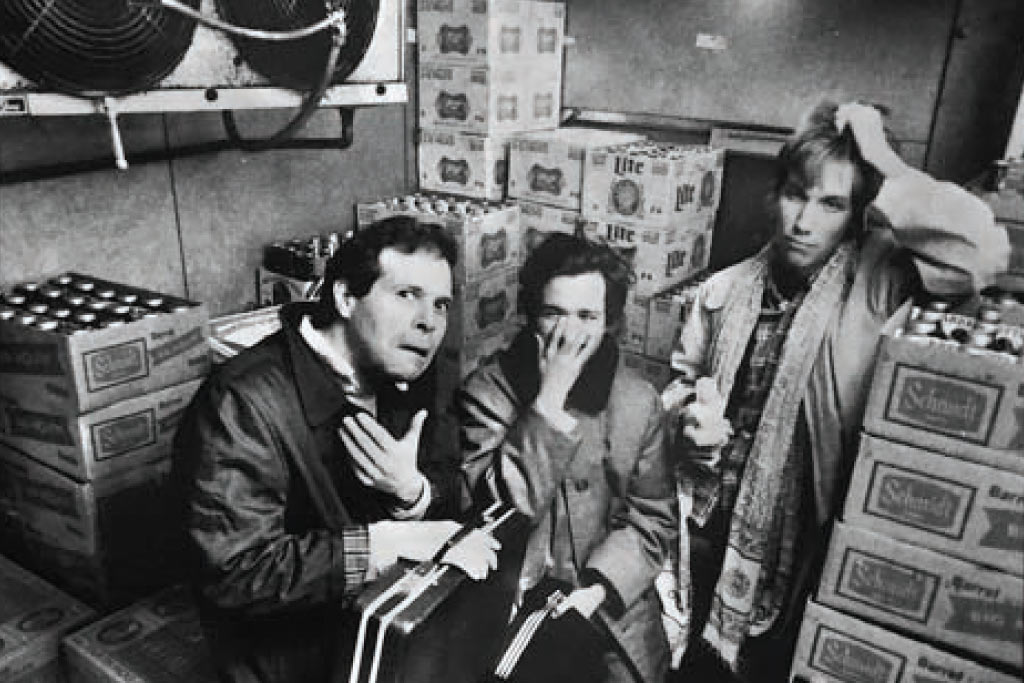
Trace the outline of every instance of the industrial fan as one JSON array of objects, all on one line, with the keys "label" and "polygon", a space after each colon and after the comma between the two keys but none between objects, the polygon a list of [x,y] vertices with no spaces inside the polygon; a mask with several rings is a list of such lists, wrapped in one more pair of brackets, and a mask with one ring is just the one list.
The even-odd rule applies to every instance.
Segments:
[{"label": "industrial fan", "polygon": [[[136,5],[126,0],[1,0],[0,5],[0,60],[43,87],[75,95],[119,95],[140,91],[153,86],[173,70],[190,46],[196,23],[194,19],[160,7]],[[200,0],[186,0],[191,7],[198,7]]]},{"label": "industrial fan", "polygon": [[[379,0],[217,0],[218,12],[228,21],[236,25],[271,31],[288,31],[315,24],[328,16],[328,12],[344,11],[346,32],[345,39],[333,67],[332,82],[339,82],[345,79],[363,59],[374,35],[379,9]],[[305,38],[284,43],[273,43],[233,34],[238,50],[253,69],[278,85],[303,90],[314,89],[321,80],[332,51],[332,37],[325,31]]]}]

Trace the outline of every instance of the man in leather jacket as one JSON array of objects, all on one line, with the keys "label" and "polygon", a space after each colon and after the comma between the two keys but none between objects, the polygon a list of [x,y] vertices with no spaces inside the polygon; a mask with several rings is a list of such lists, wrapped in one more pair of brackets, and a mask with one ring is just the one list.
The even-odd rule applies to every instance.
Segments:
[{"label": "man in leather jacket", "polygon": [[[374,576],[403,557],[418,561],[430,559],[459,526],[444,519],[457,503],[456,470],[433,455],[424,426],[429,396],[419,384],[445,334],[457,245],[439,229],[405,217],[394,217],[378,223],[345,242],[327,264],[321,301],[289,304],[281,310],[282,330],[216,368],[192,402],[176,438],[175,477],[181,489],[187,541],[202,622],[221,680],[294,683],[329,681],[337,648],[346,628],[342,610]],[[495,566],[497,542],[476,531],[446,557],[476,579]]]}]

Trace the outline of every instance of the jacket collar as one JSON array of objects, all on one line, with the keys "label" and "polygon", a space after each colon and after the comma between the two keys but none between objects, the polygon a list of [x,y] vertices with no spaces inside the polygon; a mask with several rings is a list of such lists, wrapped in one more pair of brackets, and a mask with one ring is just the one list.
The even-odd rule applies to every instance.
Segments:
[{"label": "jacket collar", "polygon": [[280,312],[282,332],[297,390],[307,422],[312,426],[324,424],[342,412],[352,410],[346,389],[346,383],[310,348],[298,331],[302,318],[312,313],[313,305],[305,302],[284,305]]}]

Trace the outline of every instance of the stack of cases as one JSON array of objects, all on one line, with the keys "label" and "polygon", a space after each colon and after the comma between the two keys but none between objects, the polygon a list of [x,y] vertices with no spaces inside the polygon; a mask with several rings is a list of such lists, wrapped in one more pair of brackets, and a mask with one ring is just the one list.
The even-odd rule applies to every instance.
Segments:
[{"label": "stack of cases", "polygon": [[604,147],[641,141],[643,135],[584,128],[561,128],[556,130],[520,133],[511,137],[509,156],[508,195],[520,203],[522,218],[522,244],[521,257],[523,261],[540,241],[548,234],[554,232],[575,233],[582,228],[582,202],[583,176],[589,154]]},{"label": "stack of cases", "polygon": [[65,637],[62,646],[70,681],[86,683],[213,683],[217,681],[208,645],[204,640],[196,608],[186,587],[173,586],[106,617]]},{"label": "stack of cases", "polygon": [[58,658],[60,637],[92,619],[95,615],[91,609],[0,555],[0,681],[7,683],[58,683],[64,679]]},{"label": "stack of cases", "polygon": [[[616,246],[632,264],[637,281],[627,304],[623,346],[630,361],[662,385],[668,380],[671,344],[666,341],[667,326],[677,332],[680,319],[692,297],[694,280],[704,274],[709,263],[712,234],[720,200],[724,163],[724,150],[704,146],[674,145],[640,141],[593,150],[588,155],[584,170],[581,207],[585,233]],[[680,314],[666,321],[661,316],[674,311]],[[679,301],[672,302],[675,294],[680,294]]]},{"label": "stack of cases", "polygon": [[458,262],[453,272],[454,295],[446,337],[437,357],[437,410],[443,413],[460,382],[486,357],[507,345],[517,329],[516,313],[520,240],[520,209],[513,202],[489,203],[429,194],[420,194],[357,205],[357,225],[363,227],[392,215],[411,215],[423,222],[441,225],[456,241],[459,247]]},{"label": "stack of cases", "polygon": [[165,584],[176,560],[168,555],[172,530],[166,481],[170,466],[171,442],[180,417],[210,365],[206,332],[208,316],[205,306],[170,296],[70,272],[45,282],[18,285],[5,292],[0,318],[0,512],[23,562],[61,587],[99,607],[124,603]]},{"label": "stack of cases", "polygon": [[[816,602],[809,605],[794,661],[793,675],[817,681],[913,682],[923,680],[1020,681],[1024,654],[1024,448],[1020,417],[1024,408],[1024,329],[992,321],[991,316],[968,317],[944,313],[926,324],[920,311],[907,305],[896,314],[884,332],[865,415],[860,449],[841,521],[835,526]],[[978,344],[978,331],[988,328],[988,344]]]},{"label": "stack of cases", "polygon": [[554,129],[559,123],[565,16],[564,3],[538,0],[419,0],[417,7],[419,114],[419,160],[420,188],[425,191],[446,192],[489,202],[504,199],[509,134],[524,131]]}]

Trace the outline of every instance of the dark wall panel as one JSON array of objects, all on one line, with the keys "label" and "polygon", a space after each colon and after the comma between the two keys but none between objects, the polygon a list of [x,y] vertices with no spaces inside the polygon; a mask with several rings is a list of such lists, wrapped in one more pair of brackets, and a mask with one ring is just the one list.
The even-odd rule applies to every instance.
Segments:
[{"label": "dark wall panel", "polygon": [[1024,79],[1024,3],[1020,0],[963,0],[951,46],[946,78],[936,113],[934,133],[929,150],[927,169],[935,175],[963,183],[982,173],[993,160],[1001,157],[1004,153]]},{"label": "dark wall panel", "polygon": [[[569,31],[577,42],[567,53],[565,105],[589,109],[660,114],[712,120],[790,126],[825,91],[887,103],[897,110],[893,128],[901,139],[927,141],[955,8],[956,0],[630,0],[568,0]],[[696,46],[699,33],[724,38],[725,49],[703,49]]]},{"label": "dark wall panel", "polygon": [[[255,269],[259,265],[263,244],[275,240],[348,229],[353,225],[353,203],[405,191],[405,127],[403,107],[388,107],[356,112],[354,147],[341,151],[279,151],[250,154],[231,152],[174,161],[173,173],[189,296],[208,302],[215,313],[233,312],[255,303]],[[219,116],[178,115],[169,117],[172,146],[202,141],[207,136],[219,134]],[[238,120],[248,135],[266,134],[280,124],[282,113],[249,113]],[[318,112],[303,135],[325,138],[339,136],[340,128],[336,112]]]}]

